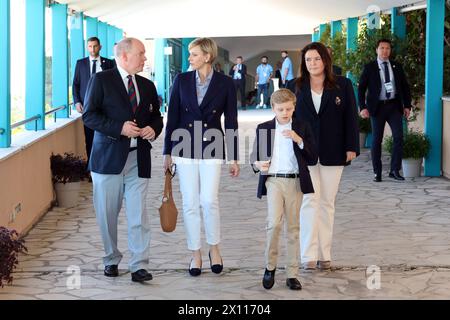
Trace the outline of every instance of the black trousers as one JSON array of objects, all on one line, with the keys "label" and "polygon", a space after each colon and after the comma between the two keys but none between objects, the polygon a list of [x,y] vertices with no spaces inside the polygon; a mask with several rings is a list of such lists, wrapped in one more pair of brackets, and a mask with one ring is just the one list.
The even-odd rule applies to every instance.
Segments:
[{"label": "black trousers", "polygon": [[381,175],[382,167],[381,157],[383,136],[386,122],[388,123],[391,129],[393,138],[393,151],[390,166],[390,171],[399,171],[401,168],[403,145],[403,115],[400,111],[397,99],[386,103],[380,102],[376,114],[371,117],[372,132],[373,136],[371,151],[372,161],[374,173]]},{"label": "black trousers", "polygon": [[90,156],[93,142],[94,134],[94,130],[91,129],[84,125],[85,141],[86,150],[87,158],[88,158],[87,161],[89,163]]},{"label": "black trousers", "polygon": [[241,98],[241,105],[244,110],[246,106],[245,86],[245,80],[239,79],[233,79],[235,87],[237,93],[240,92]]}]

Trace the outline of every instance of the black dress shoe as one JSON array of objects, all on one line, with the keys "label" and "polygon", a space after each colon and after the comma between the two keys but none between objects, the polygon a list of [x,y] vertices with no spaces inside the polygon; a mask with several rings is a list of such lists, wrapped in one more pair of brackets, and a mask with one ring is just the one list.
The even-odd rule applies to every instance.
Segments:
[{"label": "black dress shoe", "polygon": [[274,284],[275,274],[276,269],[275,269],[271,271],[267,269],[265,269],[265,271],[262,282],[264,288],[266,289],[270,289],[272,288]]},{"label": "black dress shoe", "polygon": [[189,274],[192,276],[199,276],[201,273],[201,267],[199,268],[191,268],[191,266],[193,259],[191,259],[191,261],[189,265]]},{"label": "black dress shoe", "polygon": [[288,278],[286,281],[286,285],[292,290],[300,290],[302,289],[302,285],[301,284],[297,278]]},{"label": "black dress shoe", "polygon": [[222,263],[220,264],[216,264],[212,265],[212,262],[210,252],[209,253],[209,257],[211,269],[213,273],[220,274],[222,272],[223,268],[223,261],[221,257],[221,261]]},{"label": "black dress shoe", "polygon": [[396,179],[394,180],[398,180],[402,181],[406,179],[404,177],[400,175],[398,171],[393,171],[389,173],[389,177],[392,178]]},{"label": "black dress shoe", "polygon": [[381,174],[375,174],[373,181],[376,182],[380,182],[382,181]]},{"label": "black dress shoe", "polygon": [[131,273],[132,281],[136,282],[140,282],[152,280],[153,279],[152,274],[143,269],[138,270],[138,271]]},{"label": "black dress shoe", "polygon": [[104,275],[108,277],[117,277],[119,275],[118,270],[118,265],[107,265],[109,266],[105,266],[104,271]]}]

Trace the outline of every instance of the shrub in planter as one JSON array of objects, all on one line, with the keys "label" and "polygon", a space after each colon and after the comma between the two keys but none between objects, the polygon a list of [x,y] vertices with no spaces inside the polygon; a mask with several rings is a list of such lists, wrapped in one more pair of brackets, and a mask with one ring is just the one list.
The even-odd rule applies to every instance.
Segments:
[{"label": "shrub in planter", "polygon": [[57,202],[60,207],[66,207],[66,208],[75,206],[78,202],[78,198],[80,187],[80,182],[88,178],[89,174],[86,169],[86,162],[82,157],[76,156],[72,153],[65,153],[64,156],[58,154],[56,155],[52,155],[50,159],[51,164],[52,178],[55,186]]},{"label": "shrub in planter", "polygon": [[359,135],[360,149],[361,149],[365,148],[365,144],[367,135],[371,132],[371,127],[370,118],[362,118],[360,115],[358,118]]},{"label": "shrub in planter", "polygon": [[17,231],[8,229],[6,227],[0,226],[0,287],[3,287],[5,283],[7,284],[12,283],[13,279],[11,274],[13,270],[17,267],[18,261],[18,254],[27,252],[27,249],[24,244],[24,240],[19,238]]},{"label": "shrub in planter", "polygon": [[371,132],[371,127],[370,118],[362,118],[360,115],[358,119],[359,132],[367,134]]},{"label": "shrub in planter", "polygon": [[[403,159],[411,158],[412,159],[421,159],[427,156],[429,152],[431,146],[429,138],[422,132],[418,132],[411,130],[404,133],[403,140]],[[390,154],[392,154],[393,148],[393,140],[392,136],[390,136],[385,138],[384,145],[384,149]]]},{"label": "shrub in planter", "polygon": [[87,163],[82,157],[76,156],[72,153],[64,153],[64,156],[57,154],[56,155],[52,154],[51,159],[50,157],[52,176],[53,183],[60,183],[64,184],[72,182],[79,182],[89,178],[89,174],[86,169]]},{"label": "shrub in planter", "polygon": [[[428,155],[431,146],[428,137],[423,133],[410,130],[404,134],[403,147],[402,168],[404,176],[410,178],[419,177],[421,173],[421,169],[422,159]],[[393,137],[386,137],[384,146],[386,151],[392,154],[393,148]]]}]

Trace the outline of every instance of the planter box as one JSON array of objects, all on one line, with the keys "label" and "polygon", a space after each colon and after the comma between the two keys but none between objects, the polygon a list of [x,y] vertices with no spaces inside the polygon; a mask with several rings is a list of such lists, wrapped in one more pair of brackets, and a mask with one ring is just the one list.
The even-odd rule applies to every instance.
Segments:
[{"label": "planter box", "polygon": [[58,206],[68,208],[76,206],[78,203],[80,187],[80,182],[74,182],[70,183],[65,183],[67,184],[59,183],[55,183],[55,187]]},{"label": "planter box", "polygon": [[415,159],[409,158],[407,159],[402,159],[402,168],[403,174],[405,178],[410,178],[419,177],[421,176],[422,160],[423,159]]}]

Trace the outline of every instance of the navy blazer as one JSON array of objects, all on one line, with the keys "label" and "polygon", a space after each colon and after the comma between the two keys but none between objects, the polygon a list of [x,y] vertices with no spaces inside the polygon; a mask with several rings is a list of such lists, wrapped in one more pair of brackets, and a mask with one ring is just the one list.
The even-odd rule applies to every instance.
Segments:
[{"label": "navy blazer", "polygon": [[[109,70],[98,73],[91,77],[88,85],[83,115],[83,120],[85,125],[95,131],[89,166],[90,171],[102,174],[120,174],[124,168],[129,152],[131,139],[121,134],[122,128],[125,122],[135,120],[139,128],[149,126],[154,129],[157,137],[162,131],[163,123],[159,108],[159,102],[155,86],[151,81],[136,74],[136,81],[140,97],[140,101],[135,114],[133,114],[127,91],[118,69]],[[137,137],[137,152],[138,176],[142,178],[151,178],[151,156],[150,151],[152,147],[150,141]]]},{"label": "navy blazer", "polygon": [[[91,71],[89,57],[78,59],[75,69],[72,87],[72,91],[74,104],[81,102],[84,106],[84,102],[87,86],[91,76]],[[115,67],[115,61],[102,57],[100,57],[102,71],[104,71]]]},{"label": "navy blazer", "polygon": [[[358,89],[358,97],[361,110],[367,108],[371,116],[376,115],[378,107],[380,94],[382,89],[378,61],[376,60],[366,64],[360,78]],[[394,61],[390,61],[393,70],[395,82],[397,106],[399,112],[403,114],[403,108],[411,108],[411,97],[410,88],[406,78],[405,74],[401,65]],[[367,90],[367,96],[365,95]]]},{"label": "navy blazer", "polygon": [[[354,151],[358,156],[360,152],[359,145],[358,115],[353,86],[350,80],[342,76],[336,76],[336,86],[333,90],[324,88],[319,113],[317,113],[312,100],[311,89],[309,81],[305,81],[300,88],[296,90],[297,101],[295,113],[295,117],[306,121],[312,128],[317,147],[320,164],[330,166],[337,166],[351,164],[346,162],[346,151]],[[308,162],[308,165],[317,165],[317,160]]]},{"label": "navy blazer", "polygon": [[[292,128],[303,140],[304,146],[301,150],[298,144],[292,141],[295,155],[298,164],[300,185],[302,192],[305,194],[314,192],[313,186],[307,165],[307,163],[317,161],[317,154],[312,130],[306,122],[294,118],[292,121]],[[256,161],[267,161],[272,157],[272,153],[275,136],[276,124],[276,118],[258,125],[256,131],[256,138],[250,158],[254,172],[260,172],[253,164]],[[269,175],[260,173],[259,177],[259,181],[257,189],[257,197],[260,198],[267,194],[266,182]]]},{"label": "navy blazer", "polygon": [[[238,160],[238,140],[237,131],[238,127],[237,114],[237,101],[235,88],[232,79],[225,75],[214,71],[208,89],[199,107],[198,103],[196,87],[196,70],[179,74],[175,79],[172,88],[169,103],[163,153],[175,156],[196,159],[225,159],[224,135],[227,146],[227,160]],[[224,115],[226,136],[222,128],[221,120],[222,113]],[[185,133],[189,135],[187,140],[179,137],[179,133]]]}]

